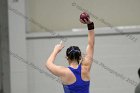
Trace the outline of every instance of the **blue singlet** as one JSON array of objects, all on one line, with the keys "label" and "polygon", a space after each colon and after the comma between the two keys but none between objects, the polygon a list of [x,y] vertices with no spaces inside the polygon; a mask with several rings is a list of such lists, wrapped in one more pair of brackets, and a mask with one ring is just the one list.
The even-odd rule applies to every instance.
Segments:
[{"label": "blue singlet", "polygon": [[90,81],[83,81],[81,77],[81,64],[80,64],[77,69],[75,69],[69,66],[68,68],[72,71],[76,78],[76,82],[72,83],[74,84],[67,85],[63,85],[64,91],[64,93],[89,93],[89,91]]}]

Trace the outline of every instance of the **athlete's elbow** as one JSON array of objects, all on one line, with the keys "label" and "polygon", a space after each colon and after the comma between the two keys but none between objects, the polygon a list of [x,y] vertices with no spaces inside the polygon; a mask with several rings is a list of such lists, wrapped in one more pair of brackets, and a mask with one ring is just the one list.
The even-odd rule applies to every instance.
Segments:
[{"label": "athlete's elbow", "polygon": [[50,69],[49,66],[50,68],[48,60],[45,65],[48,70]]},{"label": "athlete's elbow", "polygon": [[94,41],[89,41],[88,44],[89,46],[94,47]]},{"label": "athlete's elbow", "polygon": [[87,45],[89,46],[88,47],[91,49],[95,48],[94,47],[94,44],[92,43]]}]

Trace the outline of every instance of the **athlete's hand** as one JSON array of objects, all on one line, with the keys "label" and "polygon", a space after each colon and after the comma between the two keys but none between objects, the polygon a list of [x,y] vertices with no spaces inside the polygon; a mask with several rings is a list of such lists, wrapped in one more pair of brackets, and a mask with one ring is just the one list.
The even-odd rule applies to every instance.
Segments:
[{"label": "athlete's hand", "polygon": [[[83,20],[81,19],[79,19],[81,23],[85,24],[89,24],[92,23],[92,22],[89,17],[88,18]],[[88,20],[87,21],[87,19],[88,19]]]},{"label": "athlete's hand", "polygon": [[62,41],[60,43],[55,46],[54,51],[55,53],[59,53],[64,47],[64,45]]}]

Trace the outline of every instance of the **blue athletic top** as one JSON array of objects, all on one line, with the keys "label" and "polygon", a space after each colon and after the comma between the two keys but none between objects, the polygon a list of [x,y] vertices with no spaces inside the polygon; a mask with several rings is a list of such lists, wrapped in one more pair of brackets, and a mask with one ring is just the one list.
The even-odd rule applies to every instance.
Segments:
[{"label": "blue athletic top", "polygon": [[76,82],[72,83],[74,84],[67,85],[63,85],[64,91],[64,93],[89,93],[89,91],[90,81],[83,81],[81,77],[81,64],[80,64],[77,69],[71,68],[73,67],[68,67],[73,73],[74,74],[76,78]]}]

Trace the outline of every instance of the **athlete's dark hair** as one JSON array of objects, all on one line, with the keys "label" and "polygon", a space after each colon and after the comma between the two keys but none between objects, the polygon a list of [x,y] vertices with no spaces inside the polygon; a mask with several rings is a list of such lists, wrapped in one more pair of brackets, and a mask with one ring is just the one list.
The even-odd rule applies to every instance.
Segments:
[{"label": "athlete's dark hair", "polygon": [[138,71],[139,79],[140,77],[140,67]]},{"label": "athlete's dark hair", "polygon": [[78,65],[81,58],[81,52],[78,46],[71,46],[67,49],[66,54],[66,55],[68,58],[69,59],[73,61],[74,60],[76,60],[78,63]]}]

